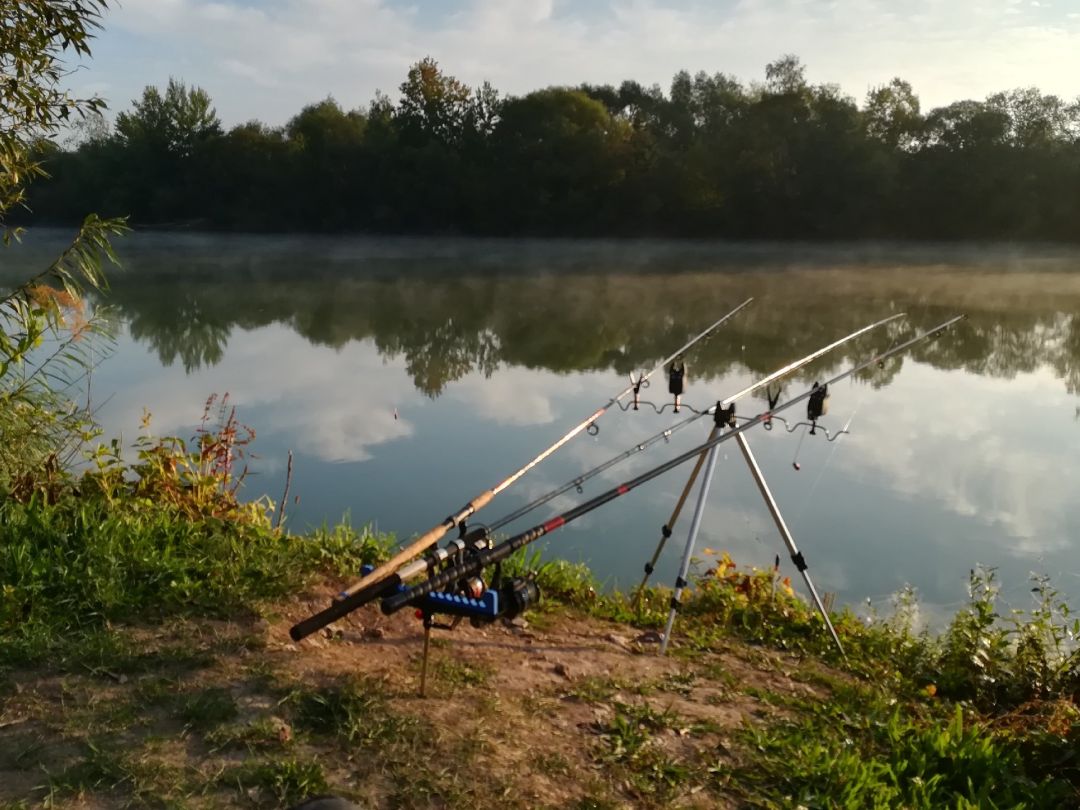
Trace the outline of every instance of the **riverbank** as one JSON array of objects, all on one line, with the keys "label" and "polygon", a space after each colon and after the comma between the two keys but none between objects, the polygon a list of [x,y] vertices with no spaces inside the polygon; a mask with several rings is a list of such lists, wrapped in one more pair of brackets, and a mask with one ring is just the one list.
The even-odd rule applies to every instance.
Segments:
[{"label": "riverbank", "polygon": [[[427,697],[418,697],[422,626],[408,610],[385,618],[373,604],[298,645],[288,640],[288,626],[326,603],[343,581],[324,572],[386,553],[380,538],[343,529],[306,539],[277,536],[280,548],[304,549],[288,577],[229,604],[144,597],[144,616],[131,603],[116,616],[33,647],[12,645],[11,623],[0,636],[6,653],[0,673],[0,807],[280,807],[325,791],[349,797],[365,807],[1014,807],[1067,807],[1079,797],[1075,656],[1050,673],[1051,651],[1034,647],[1052,617],[1029,616],[1011,636],[990,613],[992,582],[973,581],[975,599],[940,638],[912,631],[903,599],[896,617],[868,627],[848,612],[835,617],[849,656],[833,651],[819,619],[781,583],[774,593],[766,572],[742,572],[723,562],[694,585],[668,657],[657,656],[657,627],[670,594],[653,590],[636,610],[623,595],[599,596],[583,567],[517,558],[516,567],[535,569],[546,598],[521,622],[435,633]],[[266,573],[232,561],[229,576],[212,587],[239,593]],[[199,543],[172,563],[222,565]],[[195,582],[211,573],[189,568]]]}]

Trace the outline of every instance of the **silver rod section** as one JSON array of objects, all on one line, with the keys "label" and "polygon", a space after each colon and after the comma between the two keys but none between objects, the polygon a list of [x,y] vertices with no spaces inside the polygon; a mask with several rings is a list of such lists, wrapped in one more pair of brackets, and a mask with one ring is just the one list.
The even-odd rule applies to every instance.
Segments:
[{"label": "silver rod section", "polygon": [[634,391],[636,385],[647,380],[684,352],[702,340],[707,338],[728,320],[754,301],[752,297],[747,299],[703,331],[688,341],[675,352],[670,355],[641,377],[639,381],[625,388],[607,403],[520,469],[492,488],[491,492],[496,495],[507,488],[582,431],[586,430],[613,405]]},{"label": "silver rod section", "polygon": [[897,319],[904,317],[905,313],[898,313],[864,327],[818,350],[775,371],[733,395],[723,400],[721,404],[725,406],[759,389],[817,359],[834,349],[878,327]]},{"label": "silver rod section", "polygon": [[698,532],[702,521],[704,510],[716,465],[718,454],[717,444],[709,448],[705,471],[690,528],[671,604],[671,608],[661,643],[660,654],[665,655],[667,649],[682,593],[686,586],[689,569]]},{"label": "silver rod section", "polygon": [[789,551],[792,561],[804,578],[807,588],[841,655],[845,655],[843,647],[826,610],[809,576],[804,557],[798,549],[767,483],[743,433],[737,433],[736,440],[757,486]]},{"label": "silver rod section", "polygon": [[[644,451],[659,441],[668,438],[679,429],[715,412],[716,405],[694,415],[643,441],[556,489],[545,494],[492,524],[489,529],[494,531],[512,522],[570,490],[579,487],[587,481],[635,454]],[[834,349],[876,328],[904,316],[904,313],[897,313],[855,331],[836,341],[786,365],[722,400],[721,405],[726,406],[769,385],[784,376],[818,359]],[[653,370],[650,375],[679,354],[677,353]],[[632,390],[632,386],[615,398],[619,399]],[[747,305],[748,300],[733,312]],[[716,328],[715,324],[706,333]]]}]

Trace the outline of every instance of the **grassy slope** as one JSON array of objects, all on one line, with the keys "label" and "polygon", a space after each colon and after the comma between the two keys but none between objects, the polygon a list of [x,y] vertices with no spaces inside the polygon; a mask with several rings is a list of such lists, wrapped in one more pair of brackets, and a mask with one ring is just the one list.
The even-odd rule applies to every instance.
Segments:
[{"label": "grassy slope", "polygon": [[[499,625],[438,635],[428,699],[417,698],[420,627],[407,611],[385,620],[372,606],[300,646],[288,642],[287,626],[326,601],[334,590],[325,584],[386,553],[387,539],[343,528],[300,539],[276,533],[259,517],[242,520],[198,513],[187,500],[174,510],[144,499],[103,501],[85,494],[52,505],[4,503],[0,512],[0,807],[280,806],[328,788],[378,807],[619,807],[623,806],[906,807],[1060,807],[1080,804],[1080,716],[1075,707],[1078,677],[1061,610],[1048,591],[1043,610],[1004,627],[993,609],[991,582],[973,580],[973,600],[941,638],[911,634],[900,619],[868,628],[849,614],[835,617],[850,657],[840,660],[812,611],[763,574],[745,575],[724,562],[694,586],[671,657],[658,658],[650,634],[666,613],[668,594],[654,590],[635,608],[621,595],[598,597],[588,571],[560,563],[539,568],[545,601],[525,629]],[[534,569],[538,562],[519,557],[507,568]]]},{"label": "grassy slope", "polygon": [[[5,671],[0,691],[0,806],[121,807],[128,805],[274,807],[329,789],[373,807],[725,807],[748,806],[928,807],[1067,806],[1077,795],[1066,783],[1027,778],[1015,728],[993,730],[985,719],[928,693],[898,699],[896,689],[806,655],[747,643],[690,614],[673,655],[660,659],[650,635],[570,606],[550,604],[530,617],[529,628],[496,626],[438,634],[433,650],[428,698],[418,698],[421,627],[412,616],[383,617],[371,606],[329,632],[296,645],[288,642],[287,627],[323,599],[280,601],[230,619],[170,619],[94,633],[63,657]],[[1076,713],[1059,702],[1040,722],[1075,737]]]}]

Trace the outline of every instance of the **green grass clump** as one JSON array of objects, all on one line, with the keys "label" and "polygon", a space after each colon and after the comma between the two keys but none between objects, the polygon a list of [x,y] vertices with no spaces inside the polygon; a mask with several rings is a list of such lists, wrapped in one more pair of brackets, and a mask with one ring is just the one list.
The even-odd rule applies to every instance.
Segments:
[{"label": "green grass clump", "polygon": [[336,736],[351,746],[409,743],[419,738],[420,724],[416,719],[398,713],[390,706],[385,684],[376,678],[356,676],[316,689],[302,688],[295,690],[286,698],[285,703],[290,708],[294,729],[320,736]]},{"label": "green grass clump", "polygon": [[35,498],[26,503],[0,502],[0,646],[12,660],[38,658],[55,645],[87,634],[111,621],[160,618],[171,615],[232,616],[250,609],[261,601],[283,596],[297,589],[316,571],[358,570],[360,564],[384,558],[391,540],[364,530],[357,533],[346,527],[305,537],[288,536],[262,525],[221,520],[210,517],[192,519],[173,511],[69,496],[54,504]]},{"label": "green grass clump", "polygon": [[755,798],[770,806],[788,806],[864,808],[904,807],[919,810],[937,808],[1066,807],[1076,794],[1064,780],[1033,773],[1016,742],[965,715],[963,707],[956,705],[950,716],[914,711],[869,690],[835,693],[832,700],[812,706],[805,704],[797,717],[762,727],[749,725],[742,733],[745,761],[734,771],[739,784],[754,787]]},{"label": "green grass clump", "polygon": [[280,721],[273,718],[264,717],[245,723],[227,723],[219,725],[204,736],[207,742],[214,751],[227,749],[244,748],[251,750],[263,750],[288,747],[291,743],[291,730]]},{"label": "green grass clump", "polygon": [[287,758],[280,760],[270,760],[243,767],[239,771],[228,774],[227,781],[237,784],[242,791],[246,792],[253,789],[260,789],[266,792],[278,806],[285,806],[328,791],[329,787],[324,771],[320,763],[312,759]]},{"label": "green grass clump", "polygon": [[625,775],[626,780],[638,794],[657,797],[663,799],[670,798],[692,775],[691,767],[668,754],[659,743],[657,733],[681,727],[681,719],[671,711],[659,712],[646,704],[634,705],[615,703],[615,711],[611,721],[600,729],[601,738],[604,742],[604,749],[600,756],[602,762],[614,766]]},{"label": "green grass clump", "polygon": [[434,679],[450,687],[459,689],[486,685],[496,672],[492,667],[478,663],[471,663],[447,657],[439,657],[429,662],[430,672]]},{"label": "green grass clump", "polygon": [[238,711],[236,702],[229,690],[218,687],[212,687],[185,696],[181,699],[178,714],[186,727],[199,731],[206,731],[236,718]]},{"label": "green grass clump", "polygon": [[50,775],[47,782],[49,800],[59,797],[81,795],[89,791],[101,793],[121,793],[145,801],[159,802],[183,789],[183,776],[176,769],[148,758],[141,758],[119,747],[97,745],[91,742],[86,744],[86,751],[79,761],[59,773]]}]

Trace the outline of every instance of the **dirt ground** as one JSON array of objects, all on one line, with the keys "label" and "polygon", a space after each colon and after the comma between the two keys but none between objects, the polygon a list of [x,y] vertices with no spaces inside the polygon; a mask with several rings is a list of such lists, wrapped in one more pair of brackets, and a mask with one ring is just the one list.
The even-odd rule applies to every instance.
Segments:
[{"label": "dirt ground", "polygon": [[784,712],[782,696],[824,697],[820,665],[730,640],[703,651],[675,645],[667,657],[658,656],[658,635],[549,608],[516,623],[433,631],[426,697],[419,696],[423,625],[407,611],[385,618],[372,605],[299,644],[288,639],[288,626],[326,604],[330,587],[305,600],[282,604],[263,617],[172,622],[168,625],[114,628],[109,642],[56,666],[7,671],[0,679],[0,807],[285,807],[307,795],[330,792],[351,798],[363,807],[730,807],[746,805],[725,776],[739,755],[731,739],[745,726]]}]

